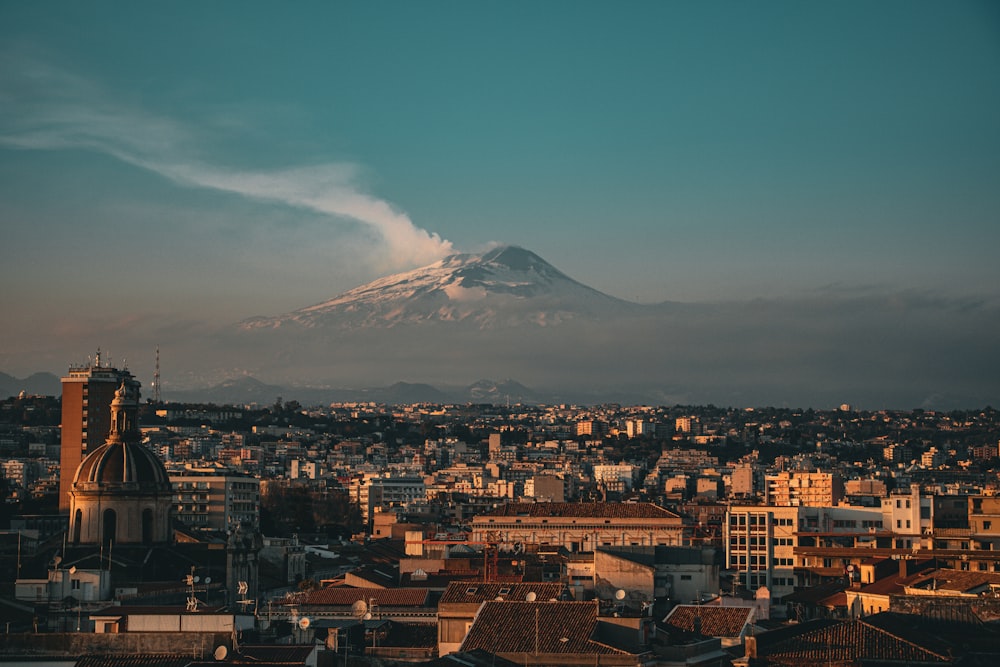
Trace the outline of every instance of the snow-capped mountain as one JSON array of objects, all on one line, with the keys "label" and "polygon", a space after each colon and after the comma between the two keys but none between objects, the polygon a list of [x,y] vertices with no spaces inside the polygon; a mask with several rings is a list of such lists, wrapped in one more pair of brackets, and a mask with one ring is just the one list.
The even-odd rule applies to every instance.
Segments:
[{"label": "snow-capped mountain", "polygon": [[534,253],[516,246],[501,246],[484,253],[451,255],[432,265],[379,279],[346,292],[330,300],[277,317],[260,317],[244,321],[240,326],[246,330],[290,327],[352,329],[436,322],[462,322],[478,329],[528,325],[549,326],[580,318],[602,318],[616,313],[631,312],[643,307],[604,294],[571,279]]}]

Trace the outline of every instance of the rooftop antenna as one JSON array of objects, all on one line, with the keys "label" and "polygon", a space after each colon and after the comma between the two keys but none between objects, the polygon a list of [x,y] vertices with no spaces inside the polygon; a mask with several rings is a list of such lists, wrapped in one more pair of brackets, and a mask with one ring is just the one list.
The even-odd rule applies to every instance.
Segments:
[{"label": "rooftop antenna", "polygon": [[161,403],[160,382],[160,371],[159,350],[159,346],[156,347],[155,366],[153,381],[153,402],[157,404]]}]

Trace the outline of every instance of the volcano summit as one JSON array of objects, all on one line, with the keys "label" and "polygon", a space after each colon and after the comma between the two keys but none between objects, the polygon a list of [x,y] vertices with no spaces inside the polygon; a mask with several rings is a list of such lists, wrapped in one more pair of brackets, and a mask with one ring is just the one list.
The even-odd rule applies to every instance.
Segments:
[{"label": "volcano summit", "polygon": [[570,278],[534,253],[516,246],[501,246],[482,254],[455,254],[429,266],[379,279],[351,290],[327,301],[276,317],[254,318],[241,323],[245,330],[285,328],[289,327],[351,329],[392,327],[403,324],[425,324],[431,322],[463,323],[473,329],[484,330],[527,325],[550,326],[582,318],[599,320],[639,311],[642,307],[604,294]]}]

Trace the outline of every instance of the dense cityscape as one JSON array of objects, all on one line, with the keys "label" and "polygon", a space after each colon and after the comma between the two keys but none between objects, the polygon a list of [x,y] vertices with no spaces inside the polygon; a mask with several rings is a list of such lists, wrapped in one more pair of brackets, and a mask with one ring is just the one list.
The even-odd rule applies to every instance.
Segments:
[{"label": "dense cityscape", "polygon": [[1000,657],[1000,414],[993,408],[963,411],[752,408],[685,406],[337,403],[314,407],[276,397],[272,405],[181,404],[142,398],[141,385],[129,371],[101,362],[68,369],[60,396],[19,395],[0,402],[3,503],[0,525],[5,581],[0,609],[5,630],[0,661],[74,665],[192,665],[210,662],[323,665],[790,665],[821,659],[826,664],[994,664]]}]

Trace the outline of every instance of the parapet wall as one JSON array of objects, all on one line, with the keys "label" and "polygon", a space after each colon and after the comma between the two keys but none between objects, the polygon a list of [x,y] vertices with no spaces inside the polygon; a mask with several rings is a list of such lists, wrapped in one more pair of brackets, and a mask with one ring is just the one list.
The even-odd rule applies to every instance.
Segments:
[{"label": "parapet wall", "polygon": [[111,655],[168,654],[190,656],[194,660],[212,660],[214,651],[219,645],[232,649],[232,633],[130,632],[132,633],[28,633],[0,634],[0,656],[79,656],[89,654]]}]

